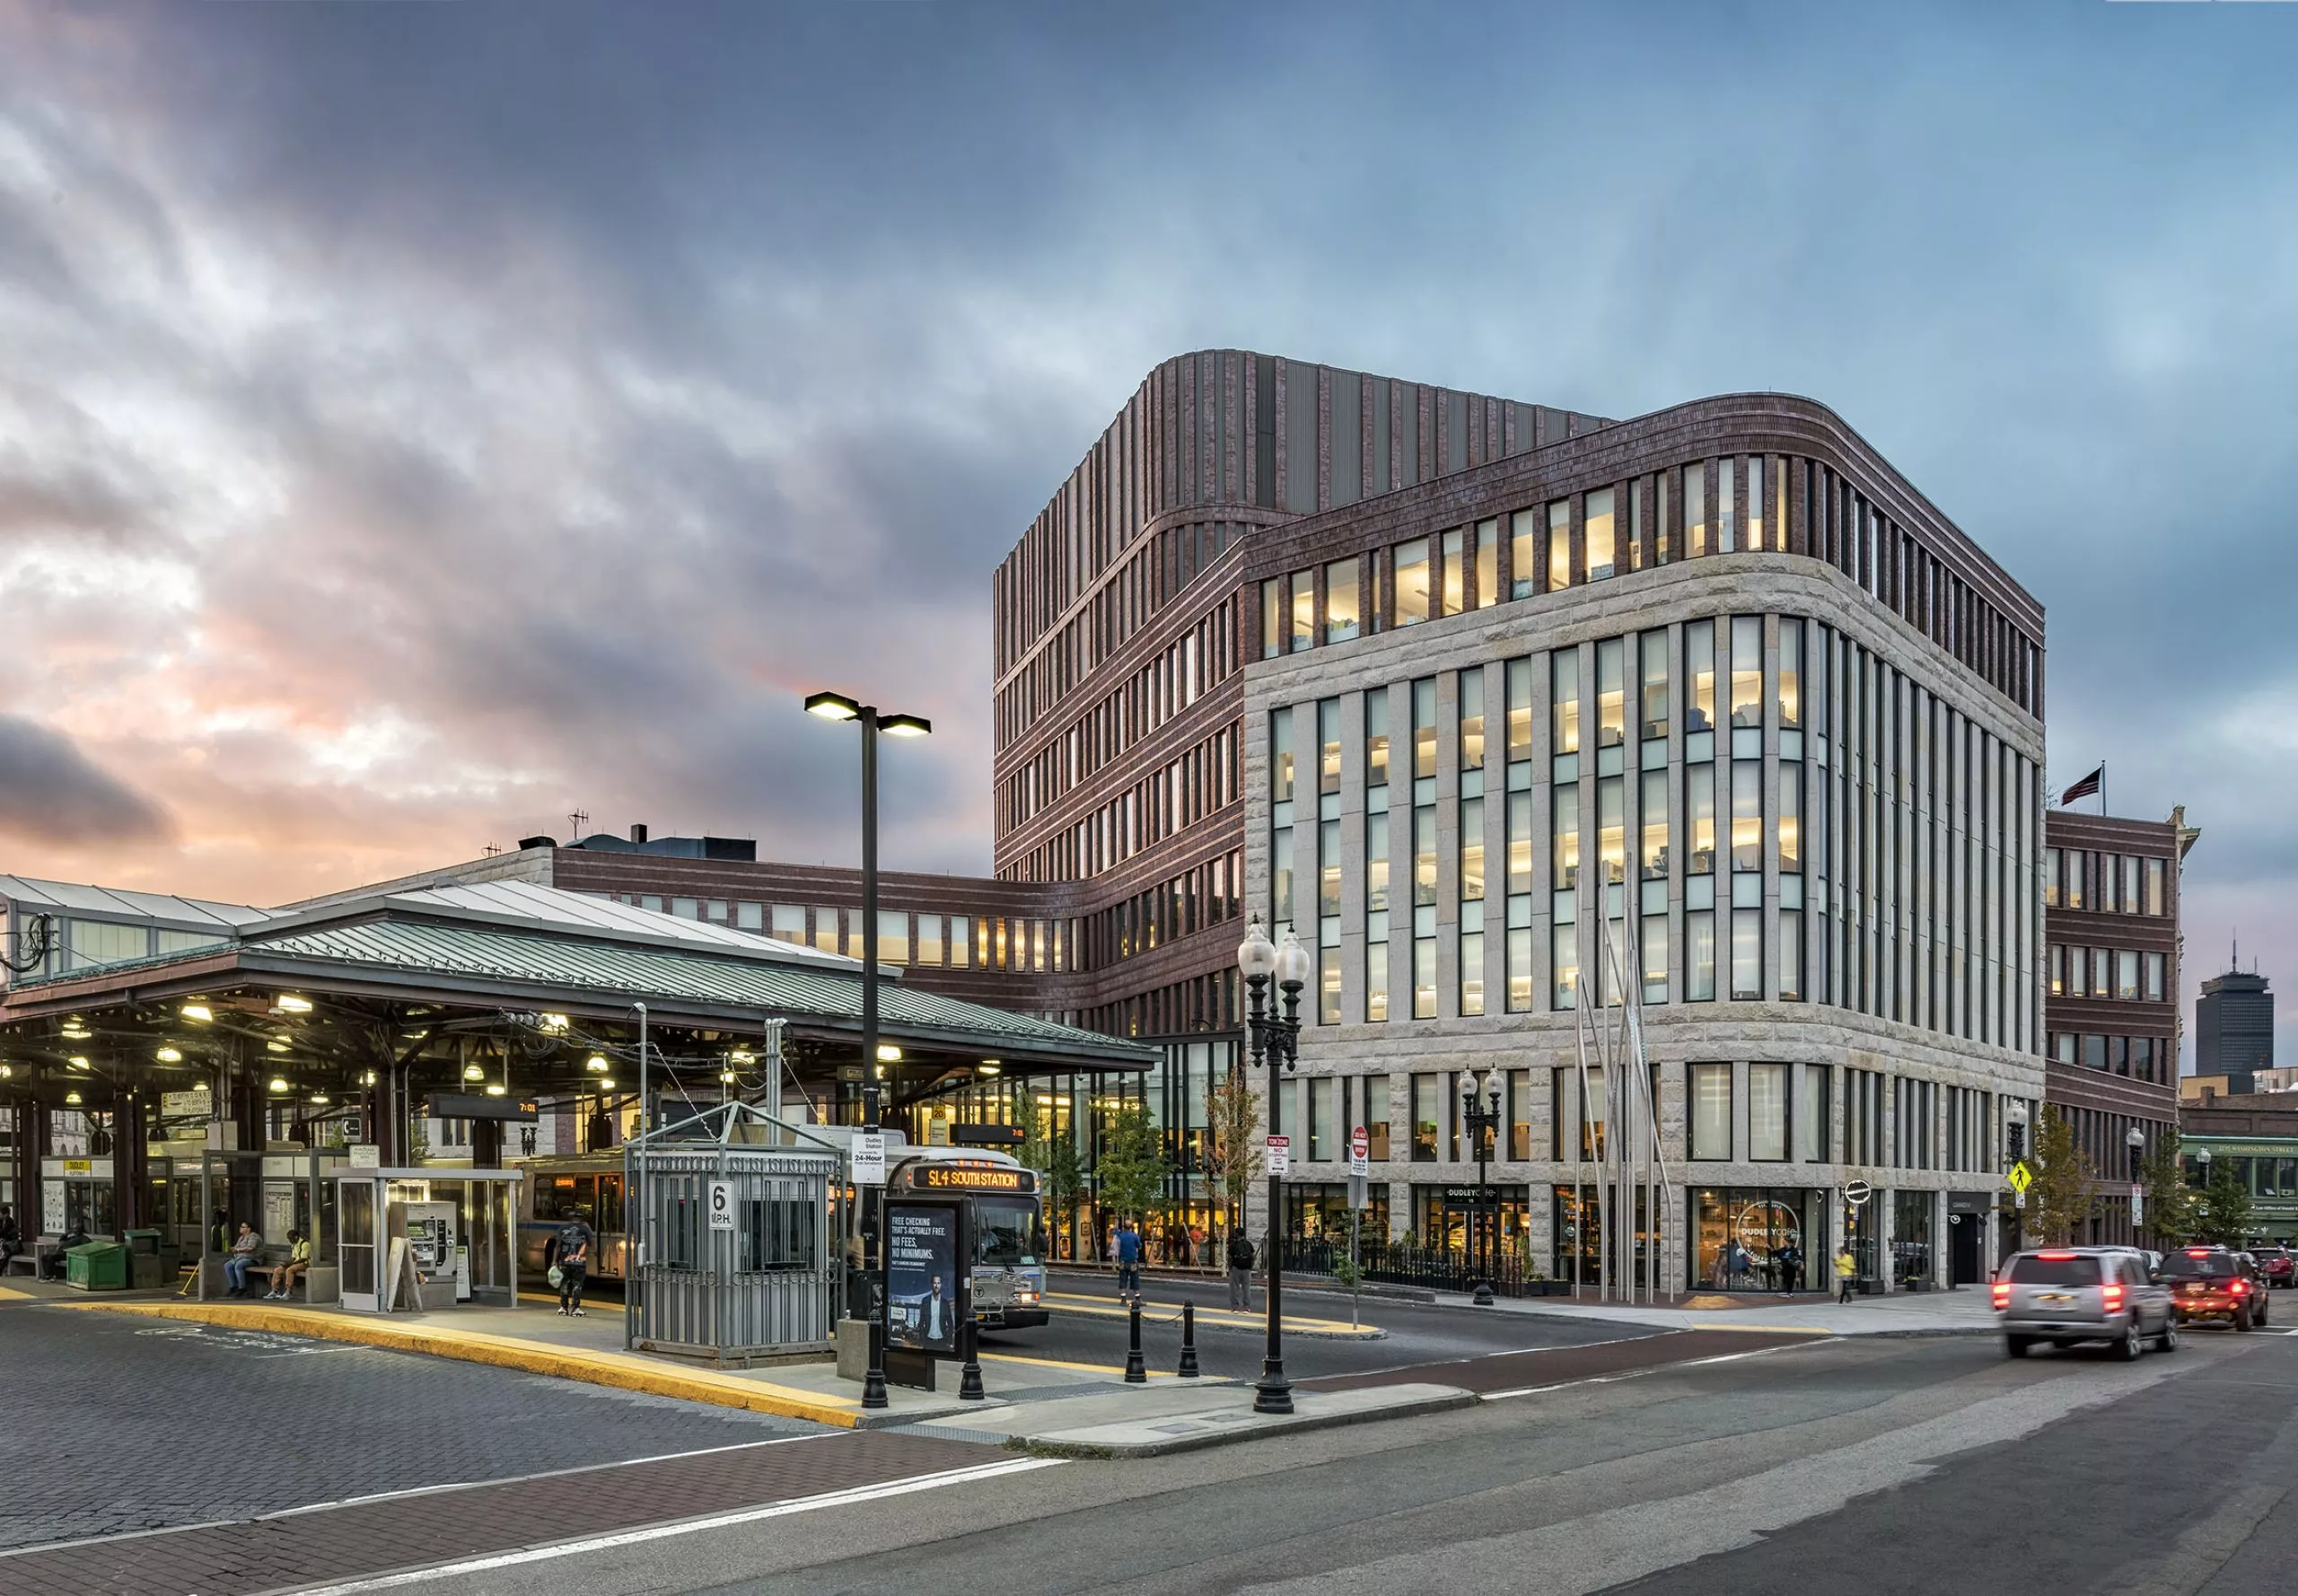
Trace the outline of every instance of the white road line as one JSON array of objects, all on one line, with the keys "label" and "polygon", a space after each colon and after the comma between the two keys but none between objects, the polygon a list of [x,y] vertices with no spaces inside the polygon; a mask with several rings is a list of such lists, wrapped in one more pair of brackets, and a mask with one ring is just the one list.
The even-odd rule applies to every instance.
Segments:
[{"label": "white road line", "polygon": [[1844,1338],[1839,1337],[1815,1337],[1786,1345],[1651,1365],[1647,1367],[1542,1386],[1517,1389],[1482,1394],[1480,1400],[1487,1402],[1546,1393],[1583,1385],[1609,1383],[1671,1370],[1725,1363],[1760,1356],[1808,1346],[1819,1346]]},{"label": "white road line", "polygon": [[1065,1459],[1022,1458],[838,1491],[743,1510],[454,1562],[428,1568],[301,1590],[297,1596],[348,1596],[548,1560],[597,1552],[683,1535],[900,1495],[1060,1465]]},{"label": "white road line", "polygon": [[841,1432],[825,1431],[820,1434],[781,1435],[760,1441],[583,1465],[513,1476],[405,1488],[303,1505],[256,1515],[36,1544],[0,1550],[0,1559],[129,1539],[179,1534],[254,1522],[262,1522],[390,1500],[459,1492],[617,1469],[827,1438]]}]

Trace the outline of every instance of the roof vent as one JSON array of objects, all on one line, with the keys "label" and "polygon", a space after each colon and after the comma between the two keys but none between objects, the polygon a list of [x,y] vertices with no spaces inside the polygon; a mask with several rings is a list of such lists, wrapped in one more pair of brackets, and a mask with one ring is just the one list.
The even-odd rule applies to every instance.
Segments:
[{"label": "roof vent", "polygon": [[649,829],[646,823],[634,823],[630,828],[629,839],[633,844],[645,845],[649,839]]},{"label": "roof vent", "polygon": [[557,847],[555,838],[549,836],[532,836],[520,839],[518,846],[521,850],[535,847]]}]

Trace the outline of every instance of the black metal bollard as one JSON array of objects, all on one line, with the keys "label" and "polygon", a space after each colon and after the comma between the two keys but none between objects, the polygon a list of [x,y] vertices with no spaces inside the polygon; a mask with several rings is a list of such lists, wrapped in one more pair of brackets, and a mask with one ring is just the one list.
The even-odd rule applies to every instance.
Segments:
[{"label": "black metal bollard", "polygon": [[1129,1306],[1129,1349],[1123,1379],[1126,1383],[1145,1383],[1147,1380],[1142,1350],[1140,1302],[1136,1299]]},{"label": "black metal bollard", "polygon": [[1184,1300],[1182,1311],[1182,1332],[1178,1376],[1184,1379],[1198,1378],[1200,1374],[1194,1341],[1193,1302]]},{"label": "black metal bollard", "polygon": [[978,1325],[969,1316],[960,1328],[962,1358],[961,1377],[958,1396],[960,1401],[979,1401],[987,1399],[978,1354]]}]

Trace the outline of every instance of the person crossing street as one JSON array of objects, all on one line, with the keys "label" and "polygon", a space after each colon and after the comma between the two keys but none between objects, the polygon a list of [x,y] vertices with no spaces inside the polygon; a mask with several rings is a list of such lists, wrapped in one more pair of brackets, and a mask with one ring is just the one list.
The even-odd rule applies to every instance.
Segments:
[{"label": "person crossing street", "polygon": [[1255,1256],[1253,1244],[1242,1230],[1232,1232],[1227,1249],[1229,1308],[1240,1311],[1249,1311],[1250,1307],[1250,1282]]},{"label": "person crossing street", "polygon": [[1851,1250],[1847,1244],[1838,1247],[1833,1261],[1838,1287],[1838,1304],[1848,1305],[1853,1299],[1856,1264]]}]

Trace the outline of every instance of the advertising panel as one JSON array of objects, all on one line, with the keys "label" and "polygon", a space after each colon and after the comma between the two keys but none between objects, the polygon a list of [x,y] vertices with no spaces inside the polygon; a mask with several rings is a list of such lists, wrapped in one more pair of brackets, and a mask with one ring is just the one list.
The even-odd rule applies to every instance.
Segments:
[{"label": "advertising panel", "polygon": [[958,1326],[965,1313],[964,1208],[960,1203],[896,1199],[887,1204],[888,1268],[886,1344],[939,1355],[955,1356],[958,1347]]}]

